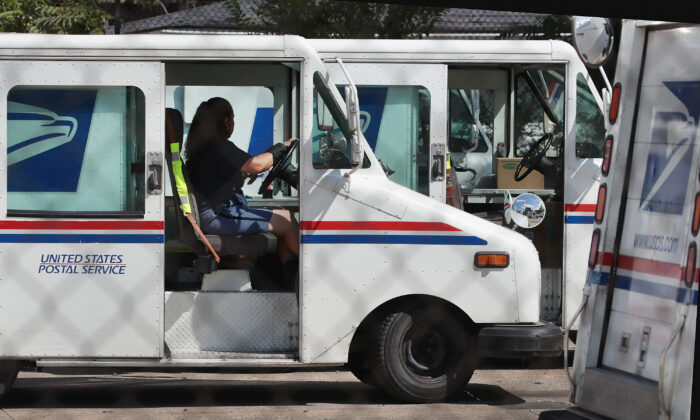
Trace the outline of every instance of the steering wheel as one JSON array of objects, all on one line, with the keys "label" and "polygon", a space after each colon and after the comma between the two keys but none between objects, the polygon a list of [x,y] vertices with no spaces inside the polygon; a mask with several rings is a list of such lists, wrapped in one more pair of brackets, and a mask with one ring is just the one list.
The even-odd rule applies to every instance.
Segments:
[{"label": "steering wheel", "polygon": [[[517,182],[521,181],[531,173],[544,157],[546,152],[552,144],[554,137],[552,133],[546,133],[530,148],[522,158],[514,174],[514,180]],[[524,174],[520,174],[524,166],[527,169]],[[543,143],[544,146],[540,148]]]},{"label": "steering wheel", "polygon": [[294,153],[298,147],[299,141],[298,139],[295,139],[290,145],[286,153],[283,158],[273,165],[268,174],[263,181],[259,189],[258,194],[262,194],[268,187],[274,179],[281,175],[285,168],[290,165]]}]

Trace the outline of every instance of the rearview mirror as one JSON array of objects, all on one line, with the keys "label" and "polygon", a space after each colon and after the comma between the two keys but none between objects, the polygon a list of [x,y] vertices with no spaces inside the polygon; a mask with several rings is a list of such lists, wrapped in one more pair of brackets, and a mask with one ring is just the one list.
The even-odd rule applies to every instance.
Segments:
[{"label": "rearview mirror", "polygon": [[360,138],[361,134],[359,129],[361,125],[360,122],[360,118],[359,105],[355,89],[350,86],[345,86],[345,95],[347,110],[348,128],[352,135],[350,142],[350,159],[353,166],[357,166],[361,164],[363,156],[362,145]]},{"label": "rearview mirror", "polygon": [[518,227],[529,229],[537,226],[544,220],[546,213],[546,208],[542,199],[537,195],[530,193],[524,193],[513,200],[511,205],[506,208],[506,220],[511,219]]},{"label": "rearview mirror", "polygon": [[316,94],[316,106],[318,107],[317,112],[317,127],[319,131],[328,131],[333,128],[334,122],[332,115],[329,108],[326,105],[318,91]]},{"label": "rearview mirror", "polygon": [[610,20],[606,18],[586,17],[577,17],[572,18],[572,31],[574,46],[581,59],[587,67],[594,69],[603,65],[609,57],[613,47],[614,35],[614,31]]}]

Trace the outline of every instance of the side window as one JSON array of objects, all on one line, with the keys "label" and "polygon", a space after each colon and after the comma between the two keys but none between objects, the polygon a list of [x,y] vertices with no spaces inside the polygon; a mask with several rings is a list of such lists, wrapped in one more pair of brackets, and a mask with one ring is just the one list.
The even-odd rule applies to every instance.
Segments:
[{"label": "side window", "polygon": [[7,99],[7,194],[8,214],[49,216],[64,216],[74,214],[97,213],[143,216],[145,195],[144,164],[145,108],[143,92],[135,87],[40,87],[18,86],[9,91]]},{"label": "side window", "polygon": [[[521,157],[545,134],[544,127],[546,116],[543,104],[539,101],[536,93],[526,79],[529,76],[535,89],[540,93],[542,98],[547,102],[549,108],[561,122],[564,118],[564,81],[563,72],[556,70],[528,70],[527,74],[523,73],[517,76],[516,80],[515,139],[515,156]],[[558,156],[560,145],[563,139],[563,130],[554,131],[554,142],[551,149],[546,153],[548,157]]]},{"label": "side window", "polygon": [[603,146],[605,139],[605,127],[603,114],[590,90],[587,82],[583,74],[579,73],[577,77],[576,118],[576,156],[580,158],[603,158]]},{"label": "side window", "polygon": [[[390,180],[425,194],[429,193],[428,167],[429,163],[430,97],[429,91],[421,86],[388,85],[384,86],[358,86],[360,109],[361,129],[365,138],[383,167]],[[339,87],[340,92],[344,92],[344,87]]]},{"label": "side window", "polygon": [[450,117],[450,130],[449,145],[451,153],[467,153],[471,152],[480,153],[490,152],[491,148],[494,129],[494,99],[492,90],[474,89],[450,89],[449,95]]},{"label": "side window", "polygon": [[[321,74],[317,71],[313,76],[314,84],[314,121],[312,135],[313,139],[312,148],[313,155],[312,164],[315,169],[348,169],[352,168],[350,157],[350,144],[347,140],[350,136],[347,119]],[[366,169],[371,164],[365,155],[362,167]]]}]

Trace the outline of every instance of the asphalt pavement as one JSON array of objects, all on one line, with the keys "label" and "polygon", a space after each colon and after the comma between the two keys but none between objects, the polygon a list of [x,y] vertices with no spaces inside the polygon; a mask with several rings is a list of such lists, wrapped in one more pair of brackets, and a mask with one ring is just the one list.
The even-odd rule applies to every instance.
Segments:
[{"label": "asphalt pavement", "polygon": [[413,418],[536,419],[542,411],[568,408],[568,384],[563,368],[539,369],[496,365],[486,369],[477,370],[463,395],[447,403],[418,405],[398,403],[380,391],[360,382],[348,371],[331,369],[323,371],[297,371],[281,373],[213,371],[185,372],[112,371],[103,369],[47,369],[43,371],[23,370],[10,393],[0,403],[0,419],[127,419],[264,418],[268,419],[309,418]]}]

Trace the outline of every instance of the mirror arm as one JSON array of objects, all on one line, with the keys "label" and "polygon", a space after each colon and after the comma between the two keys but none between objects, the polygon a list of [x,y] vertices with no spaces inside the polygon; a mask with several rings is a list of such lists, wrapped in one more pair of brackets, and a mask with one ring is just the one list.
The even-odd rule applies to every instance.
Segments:
[{"label": "mirror arm", "polygon": [[600,66],[599,69],[600,72],[607,89],[610,92],[612,92],[612,87],[605,71],[603,68],[603,66]]},{"label": "mirror arm", "polygon": [[[606,86],[601,92],[601,96],[603,103],[603,107],[604,115],[608,115],[610,109],[611,103],[612,87],[605,71],[601,65],[599,69],[603,80]],[[610,122],[608,118],[604,118],[605,126],[606,130],[609,128]]]},{"label": "mirror arm", "polygon": [[[357,89],[340,56],[336,56],[335,59],[341,68],[347,80],[353,96],[353,100],[352,101],[358,108],[353,114],[355,120],[353,125],[349,122],[349,125],[355,127],[352,138],[350,139],[351,143],[351,158],[352,156],[352,150],[361,150],[360,143],[361,145],[361,131],[360,129],[361,125],[359,117],[359,97]],[[363,158],[361,155],[356,165],[346,176],[349,176],[361,167],[363,163]],[[346,103],[350,98],[345,97]],[[350,115],[346,115],[349,121],[350,116]]]},{"label": "mirror arm", "polygon": [[548,102],[544,97],[540,91],[536,86],[532,77],[528,71],[522,72],[522,74],[531,89],[540,103],[550,120],[554,122],[556,126],[559,126],[561,123]]}]

